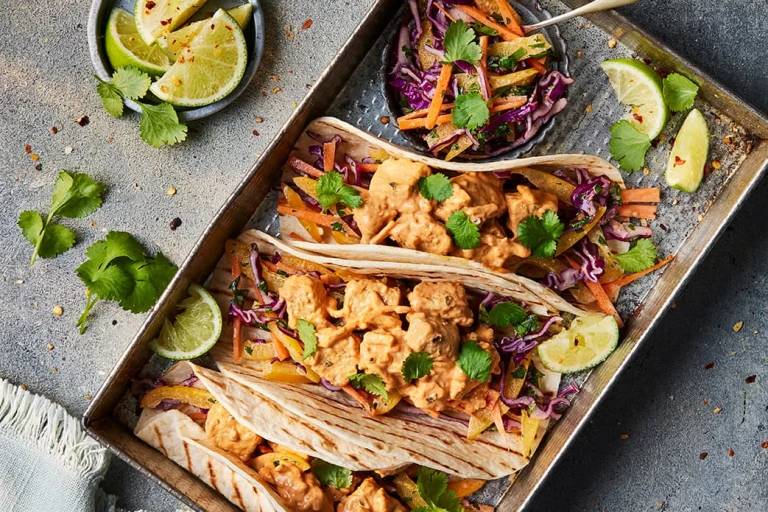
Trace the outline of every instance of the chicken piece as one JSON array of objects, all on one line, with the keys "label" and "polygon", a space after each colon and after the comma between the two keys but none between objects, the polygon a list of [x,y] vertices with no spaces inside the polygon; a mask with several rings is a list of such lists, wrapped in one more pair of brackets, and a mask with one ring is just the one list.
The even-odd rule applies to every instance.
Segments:
[{"label": "chicken piece", "polygon": [[287,304],[288,324],[290,328],[296,329],[298,319],[303,319],[311,323],[318,329],[330,325],[327,319],[327,312],[330,302],[325,287],[319,279],[306,275],[292,275],[286,279],[278,294]]},{"label": "chicken piece", "polygon": [[501,182],[493,173],[465,173],[452,178],[453,192],[452,196],[440,204],[435,211],[435,217],[447,222],[451,214],[459,210],[466,214],[473,223],[480,224],[489,219],[500,217],[506,212],[506,205]]},{"label": "chicken piece", "polygon": [[[345,290],[343,308],[336,312],[331,312],[332,316],[344,319],[346,326],[352,326],[356,329],[366,329],[373,325],[387,329],[399,327],[402,323],[397,313],[391,312],[392,308],[399,305],[401,301],[401,291],[399,287],[387,285],[383,280],[362,279],[348,281]],[[391,311],[383,314],[381,312],[388,309]]]},{"label": "chicken piece", "polygon": [[260,436],[254,433],[240,423],[220,404],[216,403],[209,410],[206,418],[205,427],[207,438],[214,444],[223,450],[232,454],[244,462],[250,458],[256,448],[263,440]]},{"label": "chicken piece", "polygon": [[389,391],[400,388],[406,384],[401,372],[403,363],[410,352],[405,341],[406,332],[399,328],[388,330],[380,330],[366,332],[360,345],[360,359],[359,368],[366,373],[379,375]]},{"label": "chicken piece", "polygon": [[418,200],[420,196],[418,185],[419,179],[429,176],[431,172],[430,168],[424,164],[404,159],[389,158],[381,164],[373,176],[369,188],[369,194],[362,207],[353,210],[353,216],[356,223],[361,232],[363,243],[367,243],[388,223],[400,213],[412,211],[422,208]]},{"label": "chicken piece", "polygon": [[480,231],[480,244],[477,248],[464,250],[455,247],[452,255],[478,262],[490,267],[505,268],[510,264],[530,256],[530,250],[514,239],[507,236],[502,227],[497,221],[487,223]]},{"label": "chicken piece", "polygon": [[423,252],[444,255],[448,254],[453,247],[453,241],[444,224],[433,219],[429,213],[423,212],[402,214],[397,220],[390,233],[390,237],[398,246]]},{"label": "chicken piece", "polygon": [[277,466],[271,465],[265,465],[259,471],[259,475],[266,481],[273,486],[278,494],[284,500],[289,510],[300,512],[333,512],[333,504],[321,487],[316,477],[310,472],[302,472],[300,468],[288,461],[281,461]]},{"label": "chicken piece", "polygon": [[545,212],[549,210],[557,213],[558,209],[558,200],[555,195],[542,191],[532,189],[524,185],[518,185],[516,193],[509,193],[505,195],[508,213],[507,225],[512,232],[516,234],[519,224],[529,216],[542,217]]},{"label": "chicken piece", "polygon": [[337,512],[406,512],[409,510],[385,492],[372,478],[366,478],[357,488],[353,493],[348,496],[342,498],[337,508]]},{"label": "chicken piece", "polygon": [[410,350],[414,352],[427,352],[436,360],[455,360],[458,356],[458,352],[460,337],[458,327],[453,321],[435,316],[429,316],[425,313],[417,312],[408,315],[409,325],[404,340]]},{"label": "chicken piece", "polygon": [[469,307],[466,292],[463,286],[457,283],[447,282],[423,282],[415,286],[408,295],[408,299],[412,312],[419,312],[451,322],[462,327],[470,327],[474,321],[474,315]]},{"label": "chicken piece", "polygon": [[431,371],[428,375],[416,380],[401,390],[401,394],[410,399],[414,406],[423,409],[442,411],[447,407],[449,401],[459,399],[467,392],[470,381],[467,375],[451,360],[433,360],[433,366]]},{"label": "chicken piece", "polygon": [[350,376],[356,374],[360,358],[360,341],[354,334],[350,334],[342,328],[334,327],[317,330],[316,335],[318,342],[317,351],[305,361],[316,373],[336,386],[348,385]]}]

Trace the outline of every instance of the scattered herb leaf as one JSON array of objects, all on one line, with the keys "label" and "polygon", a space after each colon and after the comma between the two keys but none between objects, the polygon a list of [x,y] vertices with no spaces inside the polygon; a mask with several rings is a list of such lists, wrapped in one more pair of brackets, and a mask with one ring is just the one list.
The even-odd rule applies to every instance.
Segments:
[{"label": "scattered herb leaf", "polygon": [[651,142],[648,136],[640,132],[626,120],[621,120],[613,125],[610,129],[611,136],[610,145],[610,151],[612,156],[619,164],[622,170],[630,173],[640,170],[644,165],[645,157],[646,153],[651,146]]},{"label": "scattered herb leaf", "polygon": [[384,384],[380,377],[375,374],[358,373],[349,377],[350,383],[355,389],[363,389],[369,393],[381,396],[386,400],[388,399],[388,393]]},{"label": "scattered herb leaf", "polygon": [[474,65],[478,64],[482,56],[482,52],[480,46],[475,41],[475,33],[473,29],[469,28],[464,21],[460,20],[451,23],[446,32],[444,38],[444,42],[445,52],[444,57],[446,63],[452,63],[458,61],[464,61]]},{"label": "scattered herb leaf", "polygon": [[334,170],[326,173],[319,179],[316,185],[316,191],[319,203],[325,210],[338,203],[342,203],[352,208],[359,208],[362,204],[362,199],[359,192],[354,188],[344,184],[343,177],[339,172]]},{"label": "scattered herb leaf", "polygon": [[518,225],[517,237],[524,246],[530,249],[533,257],[538,258],[551,258],[556,254],[557,246],[557,242],[562,235],[564,230],[564,225],[554,211],[549,210],[540,218],[531,215]]},{"label": "scattered herb leaf", "polygon": [[335,465],[318,458],[314,458],[311,463],[312,473],[316,476],[320,483],[327,486],[331,486],[337,489],[346,489],[352,486],[353,480],[353,476],[351,470]]},{"label": "scattered herb leaf", "polygon": [[684,76],[677,73],[671,73],[663,80],[663,91],[664,101],[671,110],[678,112],[683,112],[693,107],[694,101],[697,95],[699,88],[694,82]]},{"label": "scattered herb leaf", "polygon": [[468,341],[461,344],[460,353],[459,357],[456,363],[459,368],[472,379],[482,382],[486,382],[490,376],[491,372],[492,359],[490,354],[479,346],[477,342],[473,341]]},{"label": "scattered herb leaf", "polygon": [[480,245],[480,234],[478,226],[474,224],[464,212],[457,210],[451,214],[446,225],[447,230],[450,232],[457,247],[461,249],[472,249]]},{"label": "scattered herb leaf", "polygon": [[303,319],[298,319],[297,324],[297,329],[300,339],[304,345],[303,359],[305,360],[313,355],[317,349],[317,339],[315,326],[311,323]]},{"label": "scattered herb leaf", "polygon": [[452,123],[460,128],[467,128],[472,130],[482,126],[488,121],[490,114],[488,106],[479,93],[475,92],[460,94],[455,100],[455,104],[451,119]]},{"label": "scattered herb leaf", "polygon": [[421,195],[426,199],[431,200],[435,200],[441,202],[449,198],[453,195],[453,187],[449,179],[443,173],[436,173],[426,177],[420,178],[418,184]]},{"label": "scattered herb leaf", "polygon": [[657,255],[657,249],[653,242],[649,239],[639,239],[636,243],[630,250],[625,253],[621,254],[615,256],[623,270],[628,273],[635,273],[647,269],[655,264]]},{"label": "scattered herb leaf", "polygon": [[433,360],[429,353],[425,352],[416,352],[408,355],[403,364],[401,372],[405,380],[409,382],[413,380],[418,379],[429,374],[433,366]]}]

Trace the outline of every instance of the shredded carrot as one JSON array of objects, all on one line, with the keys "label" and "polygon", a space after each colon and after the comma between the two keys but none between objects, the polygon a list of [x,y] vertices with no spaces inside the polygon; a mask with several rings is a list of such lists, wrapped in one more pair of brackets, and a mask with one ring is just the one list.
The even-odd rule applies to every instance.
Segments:
[{"label": "shredded carrot", "polygon": [[[598,282],[592,282],[588,280],[585,283],[596,299],[597,304],[600,310],[609,315],[612,315],[616,320],[620,328],[624,328],[624,324],[614,305],[610,300],[602,285]],[[573,268],[578,270],[581,266],[577,263],[567,256],[565,258],[571,266]]]},{"label": "shredded carrot", "polygon": [[439,9],[449,20],[453,22],[456,21],[445,8],[440,5],[439,3],[435,2],[433,5]]},{"label": "shredded carrot", "polygon": [[479,44],[481,51],[481,57],[479,65],[479,72],[483,74],[485,78],[485,84],[484,99],[487,99],[491,97],[491,94],[489,82],[487,78],[487,65],[488,43],[488,36],[483,35],[479,39]]},{"label": "shredded carrot", "polygon": [[363,172],[371,173],[375,173],[378,170],[379,164],[368,164],[362,163],[364,164],[358,164],[357,169]]},{"label": "shredded carrot", "polygon": [[657,205],[634,205],[622,205],[617,208],[617,214],[620,216],[636,218],[641,219],[652,220],[656,219]]},{"label": "shredded carrot", "polygon": [[[416,110],[402,116],[397,119],[398,123],[402,120],[407,120],[426,116],[429,110],[428,108],[426,109],[422,109]],[[453,108],[455,104],[453,103],[444,103],[441,107],[441,111],[449,110]]]},{"label": "shredded carrot", "polygon": [[544,75],[548,72],[547,71],[546,67],[541,63],[535,59],[530,58],[525,60],[525,61],[531,68],[536,70],[540,75]]},{"label": "shredded carrot", "polygon": [[206,413],[198,412],[192,412],[187,414],[189,418],[196,421],[199,420],[204,420],[208,417]]},{"label": "shredded carrot", "polygon": [[448,490],[452,490],[456,493],[456,497],[460,499],[469,496],[483,487],[486,482],[485,480],[473,479],[462,479],[454,481],[448,483],[447,488]]},{"label": "shredded carrot", "polygon": [[450,81],[453,65],[451,64],[443,64],[441,70],[426,118],[426,123],[425,127],[430,130],[435,127],[443,102],[444,95],[448,87]]},{"label": "shredded carrot", "polygon": [[509,30],[510,30],[522,38],[524,36],[524,32],[518,23],[513,9],[506,0],[496,0],[500,12],[502,16],[503,21]]},{"label": "shredded carrot", "polygon": [[507,41],[515,40],[521,38],[522,34],[519,35],[505,26],[495,22],[492,17],[491,17],[482,11],[474,7],[463,5],[456,5],[455,7],[462,11],[484,25],[497,31],[502,38]]},{"label": "shredded carrot", "polygon": [[361,392],[349,385],[342,386],[342,388],[350,397],[361,405],[366,411],[371,412],[371,406],[369,401],[366,396]]},{"label": "shredded carrot", "polygon": [[654,265],[642,271],[632,274],[623,277],[617,280],[608,284],[615,286],[625,286],[644,276],[661,268],[669,263],[674,260],[675,256],[671,255]]},{"label": "shredded carrot", "polygon": [[[428,118],[421,118],[417,119],[411,119],[398,122],[399,130],[409,130],[425,128],[432,129],[428,127]],[[448,113],[448,114],[439,115],[435,121],[435,125],[439,125],[446,124],[451,122],[452,114]]]},{"label": "shredded carrot", "polygon": [[528,102],[528,98],[522,98],[517,100],[516,100],[494,105],[489,109],[490,113],[496,113],[512,109],[518,108],[524,105]]},{"label": "shredded carrot", "polygon": [[[241,350],[242,346],[241,333],[242,321],[239,316],[235,316],[233,323],[233,360],[234,364],[239,364]],[[232,253],[230,256],[231,264],[231,275],[233,280],[238,278],[242,273],[242,264],[236,254]]]},{"label": "shredded carrot", "polygon": [[339,222],[339,218],[335,216],[323,214],[314,211],[301,209],[293,208],[283,203],[279,203],[277,209],[278,213],[293,216],[301,219],[308,220],[317,224],[320,225],[331,228],[334,223]]},{"label": "shredded carrot", "polygon": [[275,351],[275,355],[280,361],[284,361],[290,357],[290,353],[282,342],[278,338],[278,337],[271,333],[271,339],[272,337],[273,344]]},{"label": "shredded carrot", "polygon": [[311,165],[298,158],[294,157],[291,157],[288,159],[289,165],[295,169],[311,176],[318,178],[322,176],[323,172]]},{"label": "shredded carrot", "polygon": [[332,141],[324,143],[323,148],[323,163],[324,171],[327,172],[334,170],[336,143]]},{"label": "shredded carrot", "polygon": [[621,196],[622,202],[626,204],[631,203],[660,203],[660,189],[655,187],[653,188],[646,188],[626,189],[621,192]]}]

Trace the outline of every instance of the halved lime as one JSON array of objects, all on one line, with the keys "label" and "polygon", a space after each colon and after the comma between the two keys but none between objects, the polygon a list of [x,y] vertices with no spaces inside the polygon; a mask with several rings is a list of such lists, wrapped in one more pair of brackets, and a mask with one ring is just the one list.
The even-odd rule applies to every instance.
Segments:
[{"label": "halved lime", "polygon": [[146,44],[137,31],[134,17],[122,9],[114,8],[108,21],[105,39],[105,47],[108,58],[114,70],[122,67],[133,66],[151,75],[157,76],[161,75],[171,67],[172,62],[160,47]]},{"label": "halved lime", "polygon": [[639,131],[648,135],[651,140],[659,136],[667,122],[668,116],[668,109],[664,101],[663,94],[662,80],[658,73],[641,61],[624,58],[606,60],[600,65],[608,76],[610,83],[616,94],[618,100],[623,104],[633,107],[631,112],[626,116],[627,120]]},{"label": "halved lime", "polygon": [[[203,28],[209,20],[201,20],[189,24],[169,34],[161,36],[157,41],[158,45],[163,48],[171,59],[176,60],[179,56],[182,48],[187,47],[192,40]],[[227,11],[243,30],[251,18],[253,10],[253,6],[248,2]]]},{"label": "halved lime", "polygon": [[560,373],[573,373],[589,369],[604,361],[615,349],[618,344],[619,336],[619,329],[616,321],[613,317],[599,314],[589,314],[574,319],[569,329],[563,331],[538,346],[538,354],[543,363],[548,369]]},{"label": "halved lime", "polygon": [[189,297],[177,305],[181,311],[172,322],[166,319],[158,337],[149,344],[149,348],[162,357],[175,360],[185,360],[201,356],[210,350],[220,337],[222,328],[222,314],[219,306],[213,297],[202,287],[196,284],[191,284],[188,290]]},{"label": "halved lime", "polygon": [[706,120],[699,110],[693,109],[687,116],[676,137],[668,162],[665,176],[668,185],[682,191],[691,193],[696,191],[700,185],[703,178],[705,165],[709,154],[710,136]]},{"label": "halved lime", "polygon": [[137,29],[146,44],[152,44],[161,36],[169,33],[181,25],[201,7],[205,4],[205,0],[136,0],[134,6],[134,13]]},{"label": "halved lime", "polygon": [[182,51],[176,62],[161,78],[150,87],[150,91],[159,99],[178,106],[193,107],[205,106],[222,99],[235,89],[242,78],[247,64],[247,48],[243,33],[236,21],[221,8],[206,24],[201,32]]}]

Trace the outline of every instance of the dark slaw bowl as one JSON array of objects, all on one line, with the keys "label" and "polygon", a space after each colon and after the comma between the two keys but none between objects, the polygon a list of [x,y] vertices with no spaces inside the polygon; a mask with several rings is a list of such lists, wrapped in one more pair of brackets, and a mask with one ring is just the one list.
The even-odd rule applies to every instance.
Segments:
[{"label": "dark slaw bowl", "polygon": [[[390,83],[390,72],[394,67],[398,51],[400,29],[404,24],[410,28],[414,26],[413,16],[407,6],[401,10],[401,23],[396,26],[382,56],[383,72],[382,89],[393,121],[405,113],[401,101],[402,93]],[[532,137],[518,147],[499,148],[492,154],[474,151],[470,148],[454,159],[458,161],[495,161],[519,157],[529,151],[537,144],[543,140],[556,121],[559,113],[552,116],[547,122],[543,123]],[[544,35],[552,46],[554,53],[550,58],[548,64],[549,69],[570,77],[568,66],[569,66],[566,44],[556,25],[535,32]],[[533,24],[553,16],[535,0],[523,0],[519,1],[509,0],[510,4],[521,16],[525,24]],[[426,155],[434,156],[422,138],[423,130],[406,130],[399,132],[410,145],[411,149]],[[564,97],[568,98],[567,90]]]}]

